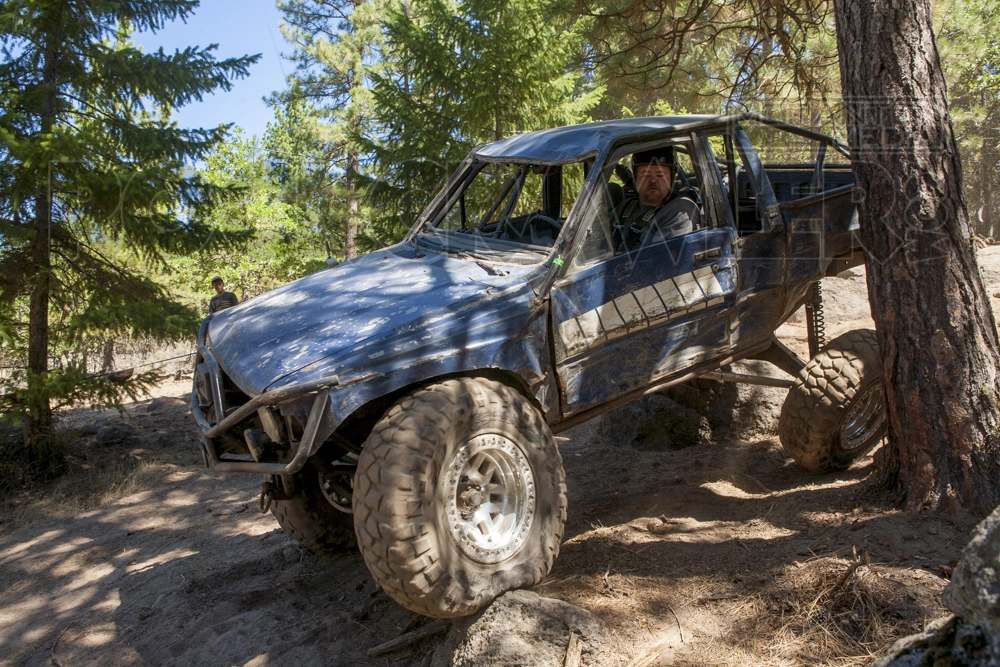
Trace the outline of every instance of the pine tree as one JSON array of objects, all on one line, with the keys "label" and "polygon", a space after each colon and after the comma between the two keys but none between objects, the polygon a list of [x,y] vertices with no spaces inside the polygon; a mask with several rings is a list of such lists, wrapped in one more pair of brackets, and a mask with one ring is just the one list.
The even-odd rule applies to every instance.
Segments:
[{"label": "pine tree", "polygon": [[172,269],[169,280],[179,291],[197,295],[201,312],[207,312],[209,293],[205,291],[212,277],[218,275],[223,278],[227,287],[242,301],[325,267],[322,236],[314,224],[305,200],[281,195],[291,178],[282,185],[277,175],[296,171],[296,163],[278,162],[282,169],[277,169],[266,145],[278,143],[274,135],[281,126],[270,122],[263,145],[237,128],[207,156],[200,174],[208,183],[221,188],[239,187],[239,195],[215,206],[209,219],[213,232],[229,242],[209,245],[199,252],[169,258]]},{"label": "pine tree", "polygon": [[380,19],[389,5],[388,0],[286,0],[278,4],[284,16],[282,31],[294,50],[290,57],[297,62],[297,71],[291,78],[294,86],[282,96],[287,100],[301,99],[309,102],[323,122],[313,127],[323,134],[322,139],[331,149],[335,166],[333,173],[339,176],[339,194],[346,204],[341,215],[343,230],[343,255],[346,260],[358,255],[358,236],[362,210],[361,182],[364,176],[365,155],[356,137],[366,133],[370,114],[370,77],[382,67],[380,55],[383,38]]},{"label": "pine tree", "polygon": [[984,516],[1000,503],[1000,339],[973,249],[960,159],[950,119],[946,87],[933,28],[930,0],[835,0],[842,83],[847,104],[852,166],[858,191],[858,215],[866,257],[869,296],[879,341],[890,425],[888,446],[880,451],[882,476],[911,508],[965,509]]},{"label": "pine tree", "polygon": [[942,62],[948,82],[949,98],[956,135],[960,149],[969,208],[976,213],[970,221],[978,236],[997,237],[1000,233],[1000,199],[995,194],[1000,188],[1000,71],[1000,15],[993,0],[955,0],[935,7],[935,22],[941,25],[939,40]]},{"label": "pine tree", "polygon": [[338,176],[338,147],[330,138],[331,132],[320,111],[306,100],[294,87],[273,102],[275,121],[268,123],[262,145],[266,152],[270,175],[278,187],[282,200],[295,208],[323,239],[331,255],[336,252],[343,255],[347,208],[342,185]]},{"label": "pine tree", "polygon": [[560,19],[551,0],[425,0],[404,11],[395,11],[384,21],[388,40],[383,57],[393,65],[374,76],[374,132],[367,137],[379,178],[370,187],[381,217],[374,219],[384,236],[391,238],[407,227],[468,151],[479,142],[499,140],[516,133],[590,120],[588,113],[599,101],[604,89],[593,84],[580,68],[585,44],[575,19]]},{"label": "pine tree", "polygon": [[567,8],[585,18],[590,47],[588,60],[599,79],[606,82],[610,91],[598,113],[617,116],[623,105],[636,115],[646,115],[664,100],[673,108],[699,113],[724,113],[751,110],[833,132],[844,125],[831,101],[840,95],[832,6],[828,1],[775,2],[771,0],[598,0],[594,2],[565,1]]},{"label": "pine tree", "polygon": [[186,130],[168,121],[171,110],[218,89],[228,90],[231,79],[245,76],[257,56],[215,60],[212,47],[145,53],[127,40],[133,30],[160,30],[167,21],[189,17],[199,3],[195,0],[143,0],[87,2],[56,0],[11,0],[0,2],[0,313],[5,359],[26,357],[27,369],[13,379],[19,404],[4,403],[6,412],[26,410],[26,441],[38,454],[52,431],[52,400],[115,400],[120,391],[99,382],[89,382],[85,368],[50,370],[49,359],[55,349],[74,346],[95,329],[169,338],[189,334],[197,314],[175,303],[161,287],[99,250],[102,242],[116,242],[135,262],[160,262],[164,251],[181,252],[196,248],[206,240],[205,216],[225,191],[185,172],[184,163],[201,158],[225,135],[226,127]]}]

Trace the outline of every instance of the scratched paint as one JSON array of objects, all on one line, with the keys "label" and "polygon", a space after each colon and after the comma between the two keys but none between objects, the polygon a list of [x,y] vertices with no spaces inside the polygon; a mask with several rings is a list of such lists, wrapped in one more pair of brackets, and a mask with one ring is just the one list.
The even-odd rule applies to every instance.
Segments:
[{"label": "scratched paint", "polygon": [[632,333],[644,328],[682,317],[697,310],[723,305],[726,293],[711,267],[703,268],[668,279],[626,294],[559,324],[560,341],[567,356],[572,356],[598,343]]},{"label": "scratched paint", "polygon": [[[771,182],[781,204],[780,223],[767,233],[739,238],[731,227],[703,230],[596,264],[556,282],[547,294],[537,292],[563,263],[543,262],[535,266],[504,265],[501,275],[472,260],[417,251],[411,244],[399,244],[312,275],[215,315],[209,323],[206,342],[231,380],[249,395],[337,374],[340,384],[330,392],[330,409],[320,432],[322,440],[356,409],[399,388],[444,375],[494,367],[517,374],[552,423],[587,408],[607,403],[622,394],[741,351],[772,331],[825,267],[823,255],[840,254],[856,246],[856,216],[849,189],[793,202],[803,192],[793,183]],[[603,161],[620,142],[694,131],[721,122],[717,117],[689,116],[602,122],[521,135],[477,149],[479,159],[555,163],[578,161],[586,155]],[[310,404],[304,397],[281,407],[285,413],[304,413]],[[566,252],[564,236],[578,225],[571,216],[553,252]],[[550,357],[549,321],[555,357]]]},{"label": "scratched paint", "polygon": [[[411,328],[426,336],[433,321],[454,316],[456,308],[475,307],[487,290],[496,288],[480,279],[497,279],[473,262],[428,253],[418,257],[411,246],[400,244],[310,275],[220,313],[210,320],[209,336],[221,366],[236,384],[253,396],[299,370],[370,339],[382,340],[393,330]],[[419,335],[376,349],[369,349],[366,354],[389,357],[395,346],[419,346]],[[531,267],[511,267],[506,284],[521,282]]]}]

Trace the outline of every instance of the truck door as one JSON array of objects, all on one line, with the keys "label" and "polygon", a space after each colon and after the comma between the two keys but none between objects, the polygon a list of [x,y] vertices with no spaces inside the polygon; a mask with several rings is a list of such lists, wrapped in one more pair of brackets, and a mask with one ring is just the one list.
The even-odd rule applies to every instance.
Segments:
[{"label": "truck door", "polygon": [[783,274],[786,251],[785,229],[777,202],[769,180],[754,148],[746,134],[738,124],[727,129],[702,135],[713,152],[723,185],[723,194],[727,201],[725,214],[736,233],[735,252],[738,273],[735,301],[730,327],[731,341],[736,351],[757,345],[769,339],[782,317],[786,301],[783,289]]},{"label": "truck door", "polygon": [[[611,247],[609,212],[618,198],[614,184],[606,184],[618,160],[634,151],[653,147],[649,144],[616,152],[584,210],[584,223],[563,275],[550,290],[556,362],[565,417],[642,388],[704,362],[726,356],[729,350],[728,312],[735,294],[733,243],[735,235],[731,227],[719,224],[711,205],[703,212],[700,227],[689,233],[618,254]],[[703,169],[689,157],[680,161],[688,165],[686,177],[698,195]],[[694,143],[690,139],[679,145],[688,157]]]}]

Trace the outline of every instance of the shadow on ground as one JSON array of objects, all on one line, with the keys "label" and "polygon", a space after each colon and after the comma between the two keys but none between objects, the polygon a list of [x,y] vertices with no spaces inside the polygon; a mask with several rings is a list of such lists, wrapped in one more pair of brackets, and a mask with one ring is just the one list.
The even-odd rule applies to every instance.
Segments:
[{"label": "shadow on ground", "polygon": [[[562,551],[551,576],[537,591],[587,608],[608,623],[612,639],[604,651],[604,664],[621,665],[647,653],[651,664],[814,664],[838,657],[837,664],[855,664],[942,610],[938,599],[948,564],[956,559],[975,520],[935,514],[907,515],[864,501],[870,458],[838,475],[808,476],[784,456],[773,435],[742,443],[732,434],[707,444],[680,450],[646,451],[610,445],[594,423],[560,437],[569,486],[570,516]],[[318,556],[298,547],[281,532],[272,517],[257,513],[258,477],[214,474],[199,467],[184,407],[172,403],[162,420],[171,427],[139,429],[146,446],[153,437],[165,472],[155,486],[74,515],[35,518],[0,534],[0,569],[6,586],[0,591],[0,664],[7,665],[409,665],[428,664],[437,636],[372,662],[365,652],[424,621],[391,601],[375,586],[357,552]],[[838,585],[856,555],[871,562]]]}]

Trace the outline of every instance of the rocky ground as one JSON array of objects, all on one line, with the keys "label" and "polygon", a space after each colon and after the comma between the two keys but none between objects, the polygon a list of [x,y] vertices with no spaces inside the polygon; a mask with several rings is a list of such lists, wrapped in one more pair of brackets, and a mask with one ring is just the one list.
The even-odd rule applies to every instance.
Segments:
[{"label": "rocky ground", "polygon": [[[880,502],[867,481],[873,465],[869,456],[842,473],[811,477],[784,455],[773,429],[784,392],[700,382],[586,424],[558,438],[568,476],[570,513],[562,551],[550,576],[535,592],[579,606],[605,628],[583,655],[583,665],[867,665],[900,637],[921,630],[926,621],[945,615],[940,595],[976,520],[968,515],[905,514]],[[371,658],[367,650],[427,623],[389,600],[372,581],[358,553],[314,555],[287,538],[271,516],[258,513],[259,477],[215,474],[203,468],[184,398],[189,386],[184,381],[163,383],[154,398],[127,407],[126,415],[76,410],[62,415],[63,427],[76,430],[73,472],[43,491],[7,499],[0,508],[0,665],[440,665],[447,627],[414,644]],[[824,281],[829,335],[869,325],[862,272]],[[980,254],[989,292],[1000,291],[1000,248],[990,247]],[[684,427],[665,431],[636,428],[640,417],[654,422],[669,413],[685,415]],[[804,321],[796,317],[779,331],[786,343],[805,352]]]}]

